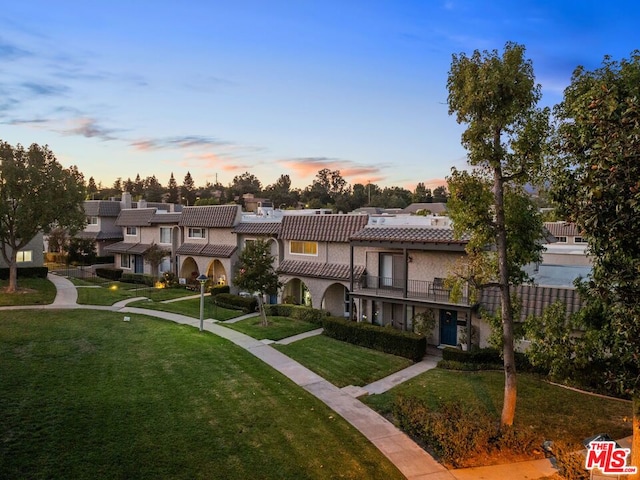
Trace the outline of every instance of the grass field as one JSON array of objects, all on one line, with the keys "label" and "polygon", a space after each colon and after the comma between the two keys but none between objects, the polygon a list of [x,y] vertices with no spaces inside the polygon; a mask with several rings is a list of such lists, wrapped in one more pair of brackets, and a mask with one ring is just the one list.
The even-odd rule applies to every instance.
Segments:
[{"label": "grass field", "polygon": [[363,386],[409,366],[413,363],[408,359],[361,347],[320,335],[298,341],[289,345],[273,345],[279,350],[337,386],[342,387],[350,385]]},{"label": "grass field", "polygon": [[3,291],[8,285],[8,280],[0,280],[0,306],[40,305],[52,304],[56,295],[56,288],[49,280],[38,278],[18,278],[18,284],[19,292],[8,294]]},{"label": "grass field", "polygon": [[234,323],[225,324],[226,327],[236,330],[259,340],[268,339],[276,341],[319,328],[319,326],[311,323],[287,317],[273,316],[267,316],[268,326],[262,326],[260,315],[257,315]]},{"label": "grass field", "polygon": [[206,332],[133,314],[130,322],[121,322],[121,315],[110,312],[73,311],[14,311],[0,316],[0,469],[3,479],[96,479],[315,479],[344,478],[399,479],[404,477],[368,441],[322,403],[239,347]]},{"label": "grass field", "polygon": [[[516,411],[516,424],[528,427],[539,433],[546,439],[557,441],[562,440],[578,446],[585,439],[599,433],[605,432],[617,439],[631,434],[631,403],[619,400],[607,399],[567,389],[549,384],[532,375],[520,373],[518,377],[518,401]],[[504,383],[504,373],[498,371],[482,372],[460,372],[438,369],[427,372],[406,382],[383,394],[364,397],[362,401],[384,414],[390,413],[393,400],[397,395],[414,396],[424,399],[432,408],[441,402],[459,400],[465,403],[477,404],[499,419],[502,407]]]},{"label": "grass field", "polygon": [[[200,298],[192,298],[175,302],[167,303],[163,303],[153,300],[151,301],[147,300],[139,301],[128,304],[128,306],[163,311],[180,314],[195,318],[199,318],[200,306]],[[211,318],[222,321],[244,315],[242,311],[223,308],[213,304],[210,297],[205,297],[203,307],[204,318]]]}]

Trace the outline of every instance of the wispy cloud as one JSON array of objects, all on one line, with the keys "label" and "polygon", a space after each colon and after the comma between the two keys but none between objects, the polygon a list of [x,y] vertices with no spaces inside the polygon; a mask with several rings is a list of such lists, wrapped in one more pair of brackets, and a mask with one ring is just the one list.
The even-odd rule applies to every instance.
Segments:
[{"label": "wispy cloud", "polygon": [[186,149],[212,147],[227,146],[233,145],[232,143],[209,137],[194,135],[181,136],[147,139],[142,139],[131,142],[131,146],[137,150],[148,151],[168,149]]},{"label": "wispy cloud", "polygon": [[30,52],[13,44],[7,42],[0,38],[0,59],[5,60],[13,60],[30,56],[31,54]]},{"label": "wispy cloud", "polygon": [[54,85],[45,83],[41,83],[26,81],[28,82],[22,82],[21,87],[27,90],[31,95],[46,96],[56,96],[64,94],[69,91],[68,87],[60,85]]},{"label": "wispy cloud", "polygon": [[385,179],[381,172],[382,166],[364,166],[351,161],[327,157],[299,157],[301,158],[284,159],[277,163],[292,170],[299,176],[304,178],[315,176],[318,171],[327,168],[331,170],[338,170],[343,178],[347,179],[351,183],[364,183],[377,181],[381,181]]}]

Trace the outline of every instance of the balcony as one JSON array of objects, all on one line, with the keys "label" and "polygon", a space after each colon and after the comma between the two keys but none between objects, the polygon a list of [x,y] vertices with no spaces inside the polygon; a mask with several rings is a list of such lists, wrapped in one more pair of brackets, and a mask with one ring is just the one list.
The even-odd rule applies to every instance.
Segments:
[{"label": "balcony", "polygon": [[354,292],[381,297],[423,301],[431,303],[439,303],[452,304],[466,306],[470,305],[466,292],[459,298],[455,301],[451,301],[450,296],[450,289],[445,288],[441,280],[434,281],[412,280],[406,280],[406,293],[404,289],[405,280],[401,278],[383,277],[368,275],[364,275],[359,282],[354,284]]}]

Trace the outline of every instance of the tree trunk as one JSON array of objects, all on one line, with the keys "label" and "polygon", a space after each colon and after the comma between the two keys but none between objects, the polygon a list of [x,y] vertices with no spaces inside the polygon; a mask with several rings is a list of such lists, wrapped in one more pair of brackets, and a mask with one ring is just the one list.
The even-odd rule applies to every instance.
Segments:
[{"label": "tree trunk", "polygon": [[517,395],[517,390],[513,330],[513,317],[510,293],[509,276],[507,257],[507,242],[504,206],[504,187],[501,169],[498,165],[494,171],[494,190],[496,225],[496,245],[498,261],[498,271],[501,296],[501,314],[503,330],[503,352],[505,379],[504,398],[501,419],[501,425],[510,426],[514,423]]},{"label": "tree trunk", "polygon": [[15,293],[18,287],[17,276],[17,251],[13,248],[9,264],[9,281],[8,286],[6,292],[9,293]]},{"label": "tree trunk", "polygon": [[261,318],[261,326],[265,326],[264,327],[268,326],[268,323],[264,306],[263,299],[263,294],[259,292],[258,298],[258,302],[259,310]]},{"label": "tree trunk", "polygon": [[632,403],[633,413],[633,420],[632,430],[633,436],[631,448],[631,458],[629,465],[637,468],[638,469],[637,473],[626,477],[629,480],[640,480],[640,395],[635,395]]}]

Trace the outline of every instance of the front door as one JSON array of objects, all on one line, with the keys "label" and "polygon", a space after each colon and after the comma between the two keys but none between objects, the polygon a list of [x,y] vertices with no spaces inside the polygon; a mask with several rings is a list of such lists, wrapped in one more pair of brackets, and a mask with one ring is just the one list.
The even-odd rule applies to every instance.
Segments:
[{"label": "front door", "polygon": [[142,256],[140,255],[134,255],[134,273],[144,273],[144,261]]},{"label": "front door", "polygon": [[455,346],[457,345],[457,311],[451,310],[440,310],[440,344]]}]

